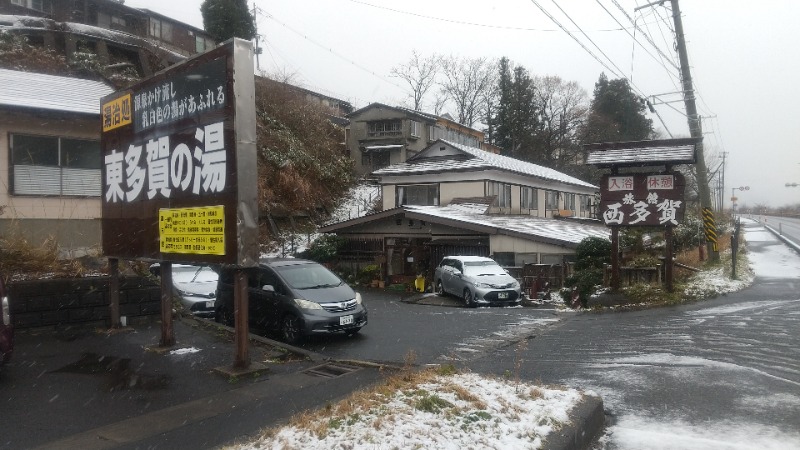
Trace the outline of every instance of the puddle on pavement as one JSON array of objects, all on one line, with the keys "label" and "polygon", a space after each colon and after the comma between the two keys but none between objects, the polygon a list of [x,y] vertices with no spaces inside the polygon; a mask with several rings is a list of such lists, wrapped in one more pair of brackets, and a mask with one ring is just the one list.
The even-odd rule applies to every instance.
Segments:
[{"label": "puddle on pavement", "polygon": [[92,353],[85,353],[82,358],[75,362],[53,371],[71,373],[106,376],[108,391],[128,390],[137,389],[150,390],[166,388],[170,383],[171,379],[170,375],[155,375],[136,372],[130,368],[131,359],[99,355]]}]

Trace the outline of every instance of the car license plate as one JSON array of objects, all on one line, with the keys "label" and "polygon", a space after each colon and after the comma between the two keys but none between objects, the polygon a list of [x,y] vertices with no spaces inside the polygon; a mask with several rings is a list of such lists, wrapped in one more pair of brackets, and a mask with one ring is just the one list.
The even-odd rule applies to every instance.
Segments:
[{"label": "car license plate", "polygon": [[206,308],[209,309],[214,309],[215,305],[215,301],[211,300],[213,301],[206,301],[205,304]]},{"label": "car license plate", "polygon": [[348,316],[344,316],[340,317],[340,325],[347,325],[352,324],[354,319],[353,315],[346,315]]},{"label": "car license plate", "polygon": [[507,299],[508,297],[508,293],[506,292],[499,292],[498,295],[498,299]]}]

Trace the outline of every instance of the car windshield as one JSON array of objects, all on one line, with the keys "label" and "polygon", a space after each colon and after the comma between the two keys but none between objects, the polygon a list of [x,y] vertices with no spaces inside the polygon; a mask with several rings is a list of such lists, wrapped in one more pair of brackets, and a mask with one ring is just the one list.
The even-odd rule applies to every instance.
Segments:
[{"label": "car windshield", "polygon": [[505,270],[495,262],[491,261],[464,261],[464,271],[465,275],[478,276],[502,275],[506,274]]},{"label": "car windshield", "polygon": [[314,289],[339,286],[344,282],[323,266],[316,264],[297,264],[275,268],[290,286],[297,289]]}]

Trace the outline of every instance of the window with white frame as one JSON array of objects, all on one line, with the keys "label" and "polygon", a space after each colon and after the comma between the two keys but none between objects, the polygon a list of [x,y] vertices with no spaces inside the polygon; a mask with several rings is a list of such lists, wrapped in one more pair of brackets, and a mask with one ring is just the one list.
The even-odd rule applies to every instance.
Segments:
[{"label": "window with white frame", "polygon": [[529,210],[538,210],[538,190],[534,188],[528,187],[521,187],[521,208]]},{"label": "window with white frame", "polygon": [[149,25],[149,33],[152,37],[160,39],[161,37],[161,21],[156,19],[150,18]]},{"label": "window with white frame", "polygon": [[378,121],[368,122],[368,137],[397,136],[402,134],[402,120],[384,120]]},{"label": "window with white frame", "polygon": [[397,186],[396,193],[396,206],[407,205],[439,206],[439,184],[427,184],[425,185],[407,185]]},{"label": "window with white frame", "polygon": [[162,22],[161,27],[161,34],[160,39],[167,42],[172,42],[173,38],[173,25],[168,22]]},{"label": "window with white frame", "polygon": [[547,210],[555,210],[559,209],[558,200],[558,191],[545,191],[545,206]]},{"label": "window with white frame", "polygon": [[591,213],[591,203],[590,199],[591,197],[587,195],[580,195],[579,200],[581,212],[586,213]]},{"label": "window with white frame", "polygon": [[47,136],[12,134],[10,139],[11,147],[11,161],[13,181],[12,191],[16,195],[43,195],[86,196],[99,197],[101,193],[101,160],[100,143],[97,141]]},{"label": "window with white frame", "polygon": [[575,206],[576,194],[572,194],[566,193],[564,195],[564,209],[567,210],[575,211],[576,210]]},{"label": "window with white frame", "polygon": [[420,137],[421,124],[419,122],[411,120],[410,123],[410,135],[413,137]]},{"label": "window with white frame", "polygon": [[511,185],[509,184],[497,182],[488,182],[488,196],[497,196],[497,202],[499,207],[504,208],[511,208]]}]

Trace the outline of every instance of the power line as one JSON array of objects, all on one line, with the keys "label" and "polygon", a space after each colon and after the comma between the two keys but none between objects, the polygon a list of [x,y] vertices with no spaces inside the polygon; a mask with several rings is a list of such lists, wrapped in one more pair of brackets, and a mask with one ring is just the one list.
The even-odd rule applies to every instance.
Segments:
[{"label": "power line", "polygon": [[[618,2],[617,0],[612,0],[612,1],[628,20],[633,24],[634,28],[640,31],[648,41],[656,50],[659,54],[668,59],[669,57],[663,53],[663,51],[655,43],[650,36],[638,27],[635,22],[630,16]],[[676,69],[680,70],[679,66],[673,62],[669,61],[672,66]],[[599,0],[596,1],[599,3]]]},{"label": "power line", "polygon": [[556,19],[548,12],[535,0],[530,1],[539,8],[542,12],[544,14],[560,28],[566,33],[599,63],[613,74],[618,77],[623,78],[624,76],[618,74],[599,58],[568,30]]},{"label": "power line", "polygon": [[272,14],[265,11],[260,11],[263,17],[274,21],[290,31],[317,46],[327,51],[331,54],[349,63],[355,67],[385,82],[386,83],[396,87],[402,91],[406,92],[405,88],[399,85],[352,60],[336,52],[332,48],[327,47],[288,25],[280,20]]},{"label": "power line", "polygon": [[624,73],[604,51],[591,39],[571,17],[571,16],[564,11],[556,1],[557,0],[552,0],[553,4],[569,19],[572,24],[576,26],[580,32],[584,35],[595,48],[597,48],[604,57],[621,73]]},{"label": "power line", "polygon": [[[588,48],[575,36],[569,31],[553,16],[547,11],[535,0],[531,0],[546,16],[564,31],[584,49],[588,53],[604,67],[617,77],[624,79],[629,82],[630,87],[638,93],[640,97],[645,98],[648,96],[626,76],[617,72],[612,69]],[[604,53],[600,48],[577,24],[558,4],[555,0],[552,0],[556,6],[584,35],[619,72],[622,72],[609,56]],[[667,132],[670,136],[671,133],[664,122],[660,115],[656,114]]]},{"label": "power line", "polygon": [[[518,31],[556,32],[560,30],[557,29],[536,28],[524,27],[518,27],[470,22],[426,15],[377,5],[357,0],[348,0],[354,3],[405,15],[436,21],[461,25],[473,26],[477,27]],[[603,32],[620,31],[617,29],[603,29],[595,31]]]}]

